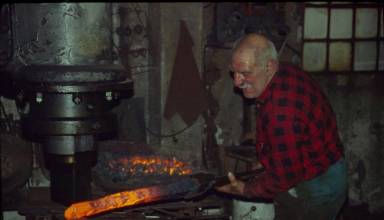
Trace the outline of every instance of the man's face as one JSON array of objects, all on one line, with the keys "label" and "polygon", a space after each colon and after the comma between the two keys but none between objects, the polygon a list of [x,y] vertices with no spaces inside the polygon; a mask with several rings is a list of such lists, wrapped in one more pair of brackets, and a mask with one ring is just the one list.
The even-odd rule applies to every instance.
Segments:
[{"label": "man's face", "polygon": [[231,69],[234,73],[234,85],[242,90],[243,94],[246,98],[256,98],[262,94],[268,83],[270,78],[267,72],[266,67],[256,62],[255,57],[253,51],[242,51],[236,52],[232,56]]}]

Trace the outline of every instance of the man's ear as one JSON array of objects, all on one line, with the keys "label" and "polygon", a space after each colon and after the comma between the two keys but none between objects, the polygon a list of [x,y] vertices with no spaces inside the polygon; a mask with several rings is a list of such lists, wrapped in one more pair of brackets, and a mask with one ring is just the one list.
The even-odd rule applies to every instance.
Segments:
[{"label": "man's ear", "polygon": [[271,74],[275,74],[273,73],[277,72],[278,68],[278,64],[277,61],[273,60],[274,59],[269,59],[267,62],[267,64],[266,69],[268,74],[270,75]]}]

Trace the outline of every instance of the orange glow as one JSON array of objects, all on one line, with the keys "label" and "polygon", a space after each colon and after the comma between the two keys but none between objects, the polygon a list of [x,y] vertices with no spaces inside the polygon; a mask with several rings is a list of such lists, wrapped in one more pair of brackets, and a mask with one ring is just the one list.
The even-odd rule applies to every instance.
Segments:
[{"label": "orange glow", "polygon": [[110,161],[108,165],[113,169],[122,169],[120,170],[129,173],[127,174],[133,175],[142,173],[147,174],[157,174],[180,175],[188,175],[192,173],[192,171],[187,164],[181,161],[176,160],[176,158],[168,159],[163,159],[159,157],[155,156],[136,156],[128,158],[120,158],[114,161]]},{"label": "orange glow", "polygon": [[87,217],[111,210],[143,203],[154,201],[160,197],[161,192],[158,188],[154,187],[150,187],[148,188],[143,188],[135,190],[121,192],[109,195],[102,198],[90,201],[79,202],[73,204],[65,210],[64,217],[68,220],[83,219]]}]

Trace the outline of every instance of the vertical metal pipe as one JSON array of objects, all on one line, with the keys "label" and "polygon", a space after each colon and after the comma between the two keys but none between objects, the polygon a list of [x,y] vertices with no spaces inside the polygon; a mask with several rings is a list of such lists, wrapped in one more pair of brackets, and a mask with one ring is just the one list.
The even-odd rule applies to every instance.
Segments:
[{"label": "vertical metal pipe", "polygon": [[15,16],[13,26],[16,40],[15,44],[17,56],[25,64],[64,64],[68,65],[111,64],[112,60],[111,52],[112,46],[111,20],[112,8],[110,3],[40,3],[38,4],[15,4]]}]

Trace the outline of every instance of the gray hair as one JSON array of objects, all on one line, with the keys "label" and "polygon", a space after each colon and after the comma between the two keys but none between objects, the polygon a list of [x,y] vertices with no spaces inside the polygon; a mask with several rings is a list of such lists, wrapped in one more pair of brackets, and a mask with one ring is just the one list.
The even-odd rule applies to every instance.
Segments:
[{"label": "gray hair", "polygon": [[278,62],[278,54],[275,46],[272,41],[271,42],[268,38],[267,43],[267,47],[264,49],[260,51],[256,52],[258,54],[255,54],[257,60],[262,64],[266,64],[269,59],[271,59],[277,62]]},{"label": "gray hair", "polygon": [[[258,49],[260,48],[255,48],[255,58],[257,62],[263,66],[266,66],[267,61],[270,59],[274,60],[274,61],[278,62],[278,54],[275,46],[273,42],[267,38],[267,47],[262,50]],[[248,36],[246,35],[244,35],[236,40],[233,44],[232,48],[232,52],[236,51],[239,47],[241,42]]]}]

